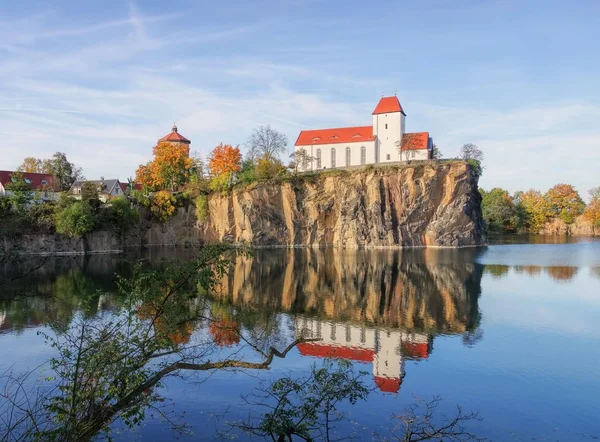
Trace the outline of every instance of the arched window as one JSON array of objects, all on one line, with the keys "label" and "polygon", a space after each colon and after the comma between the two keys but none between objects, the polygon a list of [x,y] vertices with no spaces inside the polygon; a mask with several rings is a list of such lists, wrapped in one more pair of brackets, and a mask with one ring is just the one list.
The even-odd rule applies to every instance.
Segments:
[{"label": "arched window", "polygon": [[350,166],[351,164],[351,151],[350,147],[346,147],[346,166]]},{"label": "arched window", "polygon": [[336,150],[337,149],[333,148],[331,150],[331,167],[334,168],[336,167]]},{"label": "arched window", "polygon": [[317,169],[320,169],[321,167],[321,149],[317,149],[316,154],[316,158],[317,166],[316,164]]},{"label": "arched window", "polygon": [[366,148],[367,147],[363,146],[361,148],[361,165],[365,165],[366,163]]}]

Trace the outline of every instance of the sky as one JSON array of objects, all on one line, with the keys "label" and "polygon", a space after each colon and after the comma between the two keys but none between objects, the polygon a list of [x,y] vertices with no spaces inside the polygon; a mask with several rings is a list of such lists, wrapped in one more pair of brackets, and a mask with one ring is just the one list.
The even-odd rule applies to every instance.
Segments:
[{"label": "sky", "polygon": [[502,187],[512,192],[534,188],[544,191],[556,183],[572,183],[585,198],[589,189],[600,184],[600,58],[598,54],[600,3],[596,0],[436,0],[368,1],[306,0],[156,1],[152,0],[85,2],[77,0],[0,0],[0,150],[0,170],[15,169],[26,155],[45,158],[59,150],[81,168],[88,179],[132,177],[138,165],[152,159],[152,147],[176,122],[180,133],[192,141],[191,148],[205,157],[219,142],[243,146],[254,127],[267,124],[288,135],[290,153],[300,130],[371,124],[371,114],[381,95],[397,95],[406,113],[407,132],[428,131],[445,157],[455,157],[464,143],[476,143],[485,153],[485,168],[480,183],[483,188]]}]

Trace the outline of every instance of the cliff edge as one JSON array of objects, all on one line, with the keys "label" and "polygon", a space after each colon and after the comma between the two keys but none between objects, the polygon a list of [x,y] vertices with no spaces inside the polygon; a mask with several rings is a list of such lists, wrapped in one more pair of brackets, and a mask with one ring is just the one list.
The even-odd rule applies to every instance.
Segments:
[{"label": "cliff edge", "polygon": [[[331,171],[292,182],[276,184],[259,184],[242,189],[236,189],[228,195],[211,195],[208,200],[208,209],[204,220],[196,222],[197,234],[187,240],[205,242],[226,241],[251,243],[256,246],[362,247],[416,246],[458,247],[485,245],[484,225],[480,208],[481,197],[477,189],[477,177],[467,163],[453,162],[374,168],[357,171]],[[178,219],[189,224],[189,214],[179,213],[167,223],[177,230]],[[160,239],[149,231],[148,244]]]}]

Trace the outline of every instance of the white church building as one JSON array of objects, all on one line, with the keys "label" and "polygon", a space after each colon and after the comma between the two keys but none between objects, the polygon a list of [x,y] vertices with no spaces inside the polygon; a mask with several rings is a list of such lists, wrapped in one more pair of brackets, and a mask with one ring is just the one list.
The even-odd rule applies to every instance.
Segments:
[{"label": "white church building", "polygon": [[405,133],[405,119],[406,115],[397,97],[392,96],[381,98],[372,114],[372,125],[326,129],[308,130],[301,131],[295,144],[295,152],[304,149],[311,160],[299,165],[300,170],[314,170],[392,162],[419,160],[427,160],[432,158],[433,142],[428,132],[410,133]]}]

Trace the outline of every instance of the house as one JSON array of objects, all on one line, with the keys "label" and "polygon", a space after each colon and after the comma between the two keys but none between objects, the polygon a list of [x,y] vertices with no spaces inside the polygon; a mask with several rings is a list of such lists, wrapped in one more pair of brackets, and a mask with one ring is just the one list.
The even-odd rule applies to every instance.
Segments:
[{"label": "house", "polygon": [[60,191],[60,187],[57,179],[51,174],[8,171],[0,171],[0,196],[5,196],[10,195],[10,191],[6,189],[7,185],[15,181],[19,175],[22,175],[24,181],[32,191],[36,191],[40,201],[56,200]]},{"label": "house", "polygon": [[96,185],[99,195],[100,201],[106,202],[110,197],[123,196],[125,195],[120,182],[118,179],[105,179],[101,176],[100,180],[89,180],[75,181],[69,190],[69,193],[73,195],[77,198],[81,198],[81,191],[82,187],[85,182],[90,182]]},{"label": "house", "polygon": [[405,119],[406,115],[397,96],[382,97],[372,113],[372,125],[326,129],[308,130],[301,131],[295,144],[295,151],[304,150],[312,161],[306,161],[300,165],[300,170],[313,170],[401,161],[424,160],[432,159],[433,142],[428,132],[410,133],[405,133]]},{"label": "house", "polygon": [[317,342],[303,342],[296,345],[301,355],[306,356],[325,358],[338,358],[373,365],[373,374],[375,383],[382,392],[398,393],[405,374],[404,359],[419,360],[428,358],[432,348],[432,337],[426,334],[413,332],[397,329],[387,329],[358,324],[335,322],[302,315],[297,315],[296,320],[296,338],[319,338]]}]

